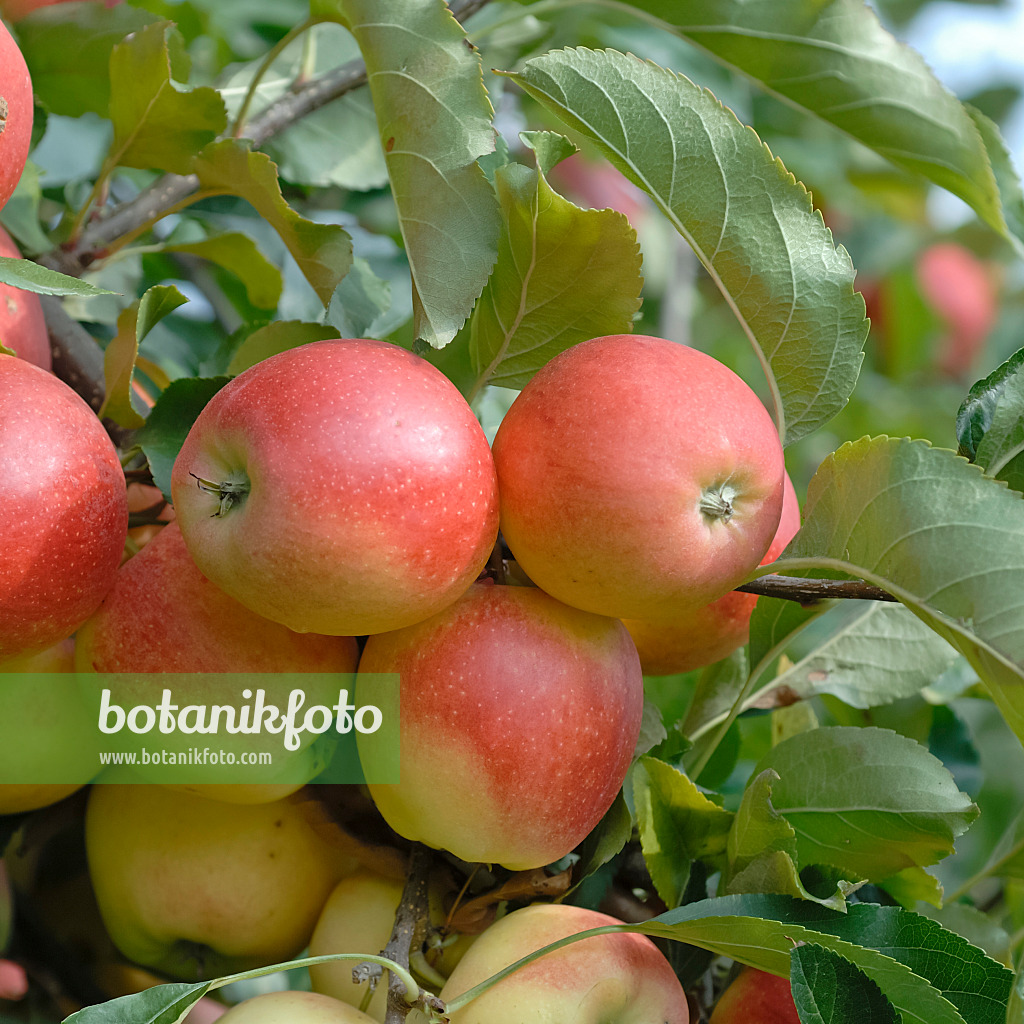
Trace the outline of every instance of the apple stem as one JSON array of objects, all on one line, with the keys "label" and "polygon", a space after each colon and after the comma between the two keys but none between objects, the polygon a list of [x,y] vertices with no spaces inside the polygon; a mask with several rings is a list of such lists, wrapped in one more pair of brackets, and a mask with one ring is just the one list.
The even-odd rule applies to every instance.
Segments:
[{"label": "apple stem", "polygon": [[223,517],[234,507],[240,503],[249,491],[249,481],[233,481],[213,482],[200,477],[194,473],[189,473],[197,482],[199,489],[218,498],[219,504],[218,510],[210,517]]},{"label": "apple stem", "polygon": [[727,523],[735,511],[730,499],[726,497],[724,490],[710,489],[702,493],[699,505],[700,510],[704,516],[714,519],[719,519]]}]

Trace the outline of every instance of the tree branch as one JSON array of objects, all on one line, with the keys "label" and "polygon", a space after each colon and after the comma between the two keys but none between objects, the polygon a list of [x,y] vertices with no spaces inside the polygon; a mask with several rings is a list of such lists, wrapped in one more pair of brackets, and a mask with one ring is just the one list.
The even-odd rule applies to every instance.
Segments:
[{"label": "tree branch", "polygon": [[807,579],[770,574],[736,588],[737,591],[795,601],[805,605],[828,599],[869,600],[894,602],[898,600],[880,587],[858,580]]}]

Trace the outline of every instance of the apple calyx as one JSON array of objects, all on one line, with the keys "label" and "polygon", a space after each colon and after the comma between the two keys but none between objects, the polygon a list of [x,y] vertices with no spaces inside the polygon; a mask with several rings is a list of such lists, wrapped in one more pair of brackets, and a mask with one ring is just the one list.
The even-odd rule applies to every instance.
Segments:
[{"label": "apple calyx", "polygon": [[224,517],[234,507],[241,504],[251,488],[248,480],[213,482],[200,477],[194,473],[189,473],[197,482],[199,489],[216,497],[219,502],[218,510],[210,515],[213,517]]},{"label": "apple calyx", "polygon": [[728,485],[719,485],[703,491],[698,506],[701,512],[706,518],[728,522],[735,510],[733,505],[736,495],[736,490]]}]

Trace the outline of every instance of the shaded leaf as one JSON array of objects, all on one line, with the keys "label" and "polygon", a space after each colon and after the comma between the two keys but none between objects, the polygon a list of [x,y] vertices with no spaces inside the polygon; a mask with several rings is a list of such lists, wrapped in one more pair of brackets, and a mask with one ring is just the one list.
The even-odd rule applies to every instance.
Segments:
[{"label": "shaded leaf", "polygon": [[551,132],[523,132],[523,142],[535,151],[537,167],[534,171],[514,162],[497,169],[494,180],[503,217],[496,264],[472,317],[469,345],[476,380],[468,395],[471,400],[486,383],[520,390],[541,366],[568,347],[594,337],[631,332],[634,313],[640,308],[641,256],[634,231],[625,216],[613,210],[581,210],[550,188],[546,176],[552,166],[576,150],[566,138]]},{"label": "shaded leaf", "polygon": [[337,330],[331,325],[293,321],[276,321],[256,330],[246,338],[236,350],[226,372],[233,376],[269,357],[314,341],[337,338]]},{"label": "shaded leaf", "polygon": [[53,271],[30,260],[0,256],[0,284],[10,285],[43,295],[74,295],[82,297],[89,297],[94,295],[113,294],[110,290],[98,287],[82,280]]},{"label": "shaded leaf", "polygon": [[813,943],[797,947],[793,951],[790,977],[791,989],[801,1024],[899,1024],[901,1018],[874,981],[848,960],[832,951]]},{"label": "shaded leaf", "polygon": [[621,791],[598,825],[587,837],[579,847],[580,860],[576,872],[577,883],[592,874],[618,854],[625,846],[631,837],[633,822],[629,808]]},{"label": "shaded leaf", "polygon": [[690,245],[724,295],[753,344],[768,377],[777,425],[786,443],[792,443],[826,423],[846,404],[857,380],[867,331],[863,300],[853,289],[854,269],[844,248],[836,248],[808,194],[751,130],[709,93],[680,75],[612,50],[566,49],[529,60],[512,79],[575,130],[592,139],[618,169],[650,195]]},{"label": "shaded leaf", "polygon": [[85,1007],[66,1018],[65,1024],[166,1024],[181,1024],[192,1008],[213,986],[213,981],[194,983],[175,983],[160,985],[138,992],[118,997],[103,1003]]},{"label": "shaded leaf", "polygon": [[121,426],[130,429],[141,427],[146,421],[135,409],[131,400],[132,382],[139,345],[155,324],[188,300],[174,286],[154,286],[145,292],[142,298],[123,311],[118,318],[116,335],[108,344],[104,353],[105,398],[99,412],[100,417],[108,417]]},{"label": "shaded leaf", "polygon": [[499,219],[495,195],[476,160],[495,149],[491,107],[483,83],[479,57],[443,0],[313,0],[311,14],[340,20],[354,35],[364,59],[380,137],[412,275],[415,336],[436,348],[445,346],[463,325],[484,285],[495,258]]},{"label": "shaded leaf", "polygon": [[337,329],[336,334],[341,337],[358,338],[369,336],[374,322],[391,308],[391,286],[389,282],[377,276],[367,261],[355,256],[352,268],[336,289],[326,314],[326,321]]},{"label": "shaded leaf", "polygon": [[197,158],[193,170],[198,175],[204,194],[232,194],[247,200],[277,232],[325,307],[338,284],[352,264],[352,242],[347,232],[339,225],[318,223],[305,219],[288,206],[281,193],[275,166],[265,154],[252,151],[244,141],[227,139],[207,145]]},{"label": "shaded leaf", "polygon": [[245,287],[248,300],[257,308],[269,310],[274,309],[279,301],[283,285],[281,273],[261,252],[252,238],[240,232],[230,232],[195,241],[169,244],[162,251],[191,255],[210,261],[238,277]]},{"label": "shaded leaf", "polygon": [[195,155],[227,126],[226,111],[219,92],[206,86],[182,92],[171,81],[171,61],[168,47],[169,23],[160,22],[138,30],[113,47],[110,60],[111,91],[109,115],[114,127],[114,137],[106,166],[154,168],[181,174],[190,172]]}]

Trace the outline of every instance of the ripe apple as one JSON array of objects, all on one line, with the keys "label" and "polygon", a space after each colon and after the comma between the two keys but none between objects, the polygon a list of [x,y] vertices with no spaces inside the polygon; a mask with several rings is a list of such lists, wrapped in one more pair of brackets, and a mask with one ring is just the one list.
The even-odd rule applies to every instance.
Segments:
[{"label": "ripe apple", "polygon": [[188,549],[202,572],[229,594],[258,613],[301,632],[348,635],[384,632],[427,618],[454,601],[481,572],[496,539],[498,514],[495,473],[485,435],[463,397],[437,369],[408,351],[378,340],[336,340],[307,344],[257,363],[223,388],[199,415],[172,470],[173,503]]},{"label": "ripe apple", "polygon": [[[403,882],[362,869],[342,879],[329,896],[322,910],[309,945],[309,956],[317,956],[330,953],[358,953],[379,954],[389,941],[403,890]],[[368,990],[365,983],[357,983],[352,980],[353,961],[339,961],[309,967],[313,990],[359,1007]],[[377,1021],[384,1022],[387,998],[387,984],[379,984],[371,999],[366,1012]]]},{"label": "ripe apple", "polygon": [[0,659],[44,648],[70,635],[99,605],[112,583],[120,561],[127,530],[126,484],[117,453],[97,417],[81,398],[56,377],[21,359],[0,354],[0,532],[5,540],[0,547]]},{"label": "ripe apple", "polygon": [[[0,282],[0,343],[13,351],[20,357],[46,370],[50,370],[52,365],[49,338],[40,300],[36,294]],[[0,226],[0,256],[15,258],[20,257],[21,253],[6,231]]]},{"label": "ripe apple", "polygon": [[[649,938],[635,933],[615,932],[586,938],[550,953],[503,979],[450,1016],[451,1024],[526,1024],[537,1020],[571,1024],[688,1024],[689,1012],[685,993],[670,964]],[[535,904],[507,915],[489,927],[466,953],[439,995],[447,1003],[507,966],[550,943],[588,929],[623,923],[602,913],[562,904]]]},{"label": "ripe apple", "polygon": [[277,802],[246,805],[225,803],[155,785],[96,784],[91,791],[86,818],[86,843],[90,873],[103,919],[114,943],[131,960],[174,976],[194,979],[223,975],[289,959],[306,946],[326,897],[339,879],[357,868],[359,860],[333,841],[326,821],[317,821],[318,805],[297,795]]},{"label": "ripe apple", "polygon": [[[359,665],[355,702],[370,703],[375,687],[370,673],[399,673],[401,682],[400,754],[401,782],[393,785],[369,785],[371,795],[388,824],[402,836],[448,850],[465,861],[499,863],[516,870],[541,866],[565,856],[594,828],[620,789],[638,738],[643,704],[642,675],[634,646],[621,622],[571,608],[535,588],[481,584],[474,585],[456,604],[423,623],[369,638]],[[375,735],[358,736],[363,764],[373,764]]]},{"label": "ripe apple", "polygon": [[30,146],[33,120],[33,92],[31,78],[21,51],[5,26],[0,22],[0,209],[4,206],[18,184],[26,162]]},{"label": "ripe apple", "polygon": [[[629,620],[624,621],[636,645],[644,673],[648,675],[665,675],[684,672],[717,662],[748,641],[750,620],[758,596],[737,591],[731,591],[709,605],[666,622]],[[767,564],[776,560],[800,528],[800,512],[798,498],[788,474],[784,478],[784,493],[781,519],[775,537],[760,564]]]},{"label": "ripe apple", "polygon": [[[0,662],[0,766],[0,815],[25,812],[54,804],[82,787],[99,770],[98,749],[93,739],[94,725],[87,703],[83,700],[72,676],[66,674],[51,687],[41,689],[37,680],[30,677],[13,680],[10,674],[69,673],[74,672],[74,641],[67,639],[43,651],[19,656]],[[4,781],[15,778],[30,780],[21,782]]]},{"label": "ripe apple", "polygon": [[616,335],[583,342],[558,355],[539,371],[515,400],[494,437],[493,453],[498,475],[502,532],[520,566],[538,586],[567,604],[600,614],[629,619],[664,619],[703,607],[735,587],[759,563],[774,536],[781,516],[784,467],[779,436],[764,406],[744,382],[721,363],[694,349],[652,336]]},{"label": "ripe apple", "polygon": [[343,1002],[321,994],[296,990],[272,992],[254,997],[238,1004],[218,1019],[224,1024],[318,1024],[373,1024],[374,1018]]},{"label": "ripe apple", "polygon": [[747,967],[743,969],[736,979],[726,988],[716,1004],[709,1024],[801,1024],[793,999],[789,979]]},{"label": "ripe apple", "polygon": [[[307,687],[307,704],[334,705],[339,689],[336,674],[354,675],[359,656],[355,638],[296,633],[249,610],[206,579],[192,563],[176,522],[162,527],[160,534],[118,570],[114,583],[97,612],[77,631],[76,666],[81,673],[139,673],[138,677],[117,687],[116,696],[120,706],[157,705],[167,682],[160,673],[260,673],[259,683],[273,704],[286,705],[294,679],[274,674],[321,673]],[[269,749],[275,754],[271,770],[246,766],[244,773],[254,783],[187,785],[204,795],[244,803],[276,800],[300,788],[317,768],[306,747],[292,753],[284,750],[278,736],[247,737],[217,734],[221,747],[238,753]],[[226,678],[223,687],[215,687],[206,675],[190,684],[175,679],[173,692],[179,708],[191,703],[241,705],[238,679]],[[282,767],[287,756],[286,782],[271,781],[283,778]],[[203,778],[214,775],[216,770],[203,766]],[[193,745],[193,735],[182,736],[185,747]],[[316,736],[307,732],[303,738],[311,742]]]}]

